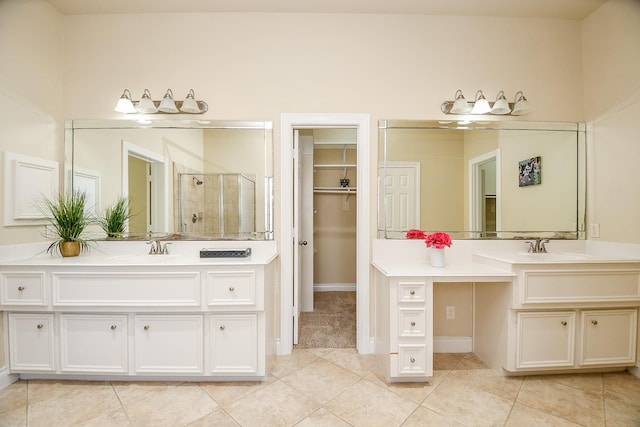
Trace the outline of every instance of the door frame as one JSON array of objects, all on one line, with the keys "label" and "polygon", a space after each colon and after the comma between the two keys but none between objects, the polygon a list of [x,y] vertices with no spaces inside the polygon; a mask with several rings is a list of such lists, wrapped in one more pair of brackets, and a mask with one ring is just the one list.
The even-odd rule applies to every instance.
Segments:
[{"label": "door frame", "polygon": [[281,210],[280,271],[281,275],[280,306],[280,338],[277,344],[277,353],[281,355],[291,354],[293,347],[293,245],[298,243],[294,241],[293,226],[293,129],[335,128],[344,127],[357,128],[357,178],[356,275],[357,299],[356,303],[357,341],[357,350],[363,354],[371,354],[373,350],[370,334],[369,276],[370,242],[370,212],[376,212],[371,206],[370,189],[371,185],[370,144],[370,116],[366,114],[327,114],[283,113],[281,117],[280,138],[281,142],[280,147]]},{"label": "door frame", "polygon": [[496,162],[496,181],[495,185],[496,189],[496,230],[501,230],[501,210],[499,201],[501,200],[501,188],[500,149],[496,149],[471,159],[468,161],[469,193],[469,230],[474,231],[482,229],[481,219],[482,215],[481,209],[483,205],[480,196],[482,183],[480,177],[480,170],[481,166],[492,161]]}]

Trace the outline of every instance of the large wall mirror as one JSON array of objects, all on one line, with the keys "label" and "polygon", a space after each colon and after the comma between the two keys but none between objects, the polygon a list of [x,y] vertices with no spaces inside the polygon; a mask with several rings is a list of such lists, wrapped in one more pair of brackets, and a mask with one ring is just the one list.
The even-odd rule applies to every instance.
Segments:
[{"label": "large wall mirror", "polygon": [[273,156],[272,123],[264,121],[160,120],[143,122],[123,120],[99,121],[76,120],[65,123],[65,188],[84,191],[93,214],[100,215],[121,196],[129,202],[133,216],[129,221],[126,235],[121,237],[132,239],[156,236],[168,239],[214,240],[273,240]]},{"label": "large wall mirror", "polygon": [[575,239],[584,238],[585,208],[586,129],[583,123],[484,122],[380,120],[379,124],[378,217],[378,238],[403,239],[408,229],[417,228],[428,232],[445,231],[460,239],[502,239],[535,238]]}]

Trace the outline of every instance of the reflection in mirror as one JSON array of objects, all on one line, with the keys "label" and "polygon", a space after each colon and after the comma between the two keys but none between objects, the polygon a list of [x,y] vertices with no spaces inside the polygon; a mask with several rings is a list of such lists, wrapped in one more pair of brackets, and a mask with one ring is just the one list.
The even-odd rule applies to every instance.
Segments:
[{"label": "reflection in mirror", "polygon": [[561,239],[584,238],[585,204],[585,125],[580,123],[490,122],[475,123],[426,121],[383,120],[379,122],[380,162],[378,173],[378,234],[380,238],[403,239],[408,229],[417,228],[427,232],[444,231],[459,239],[504,239],[541,237]]},{"label": "reflection in mirror", "polygon": [[128,198],[132,214],[125,238],[147,238],[152,235],[171,239],[216,240],[269,240],[273,238],[272,201],[272,122],[161,120],[142,124],[132,121],[76,121],[68,122],[65,130],[66,186],[87,192],[93,214],[99,215],[121,195]]}]

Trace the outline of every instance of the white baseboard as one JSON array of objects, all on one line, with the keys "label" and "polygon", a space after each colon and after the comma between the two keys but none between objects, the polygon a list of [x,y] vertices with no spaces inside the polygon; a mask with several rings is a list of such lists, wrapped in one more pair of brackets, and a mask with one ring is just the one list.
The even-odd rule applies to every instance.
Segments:
[{"label": "white baseboard", "polygon": [[316,292],[340,291],[357,291],[356,283],[326,283],[324,284],[314,284],[313,288],[315,293]]},{"label": "white baseboard", "polygon": [[637,367],[632,367],[628,368],[628,371],[633,375],[638,378],[640,378],[640,367],[636,366]]},{"label": "white baseboard", "polygon": [[1,369],[0,370],[0,389],[4,388],[11,384],[19,380],[19,375],[9,373],[8,369],[4,368],[3,368]]},{"label": "white baseboard", "polygon": [[443,336],[435,336],[433,341],[434,349],[434,353],[469,353],[473,351],[473,346],[472,337],[454,336],[455,337]]}]

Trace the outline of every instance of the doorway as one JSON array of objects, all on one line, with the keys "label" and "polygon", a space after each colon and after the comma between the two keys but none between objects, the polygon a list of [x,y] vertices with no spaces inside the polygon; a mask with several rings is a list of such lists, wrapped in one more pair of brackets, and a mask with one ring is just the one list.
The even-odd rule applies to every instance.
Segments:
[{"label": "doorway", "polygon": [[299,178],[293,181],[301,188],[294,190],[294,194],[299,194],[298,202],[294,202],[296,224],[299,231],[298,254],[298,286],[294,286],[294,305],[300,306],[298,324],[294,326],[294,344],[299,348],[356,348],[356,252],[357,232],[356,228],[357,206],[357,149],[355,128],[323,128],[294,129],[294,148],[297,140],[297,151]]},{"label": "doorway", "polygon": [[300,196],[296,190],[300,186],[294,185],[298,179],[298,152],[293,149],[296,130],[328,128],[353,128],[356,133],[356,178],[358,185],[355,196],[357,208],[356,219],[356,315],[357,333],[356,348],[360,353],[371,354],[373,347],[369,329],[369,248],[371,200],[370,195],[370,120],[368,115],[333,114],[283,114],[281,118],[281,199],[281,231],[282,235],[280,255],[281,289],[281,305],[280,338],[278,342],[278,354],[290,354],[293,348],[294,334],[300,314],[300,306],[297,300],[301,294],[294,287],[299,273],[298,262],[298,251],[304,240],[300,238],[295,206]]},{"label": "doorway", "polygon": [[469,194],[470,198],[469,202],[470,206],[470,230],[475,233],[479,237],[497,237],[497,232],[500,228],[500,201],[501,185],[500,180],[496,177],[500,177],[500,150],[494,150],[469,160],[469,186],[470,190]]}]

